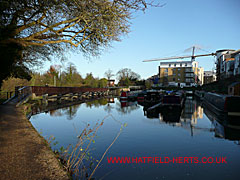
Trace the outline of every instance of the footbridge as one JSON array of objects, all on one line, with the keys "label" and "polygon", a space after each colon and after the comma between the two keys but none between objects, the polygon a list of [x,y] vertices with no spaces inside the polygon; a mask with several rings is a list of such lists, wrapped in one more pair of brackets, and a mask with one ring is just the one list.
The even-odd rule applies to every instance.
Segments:
[{"label": "footbridge", "polygon": [[49,100],[61,102],[63,100],[70,100],[72,101],[76,99],[79,100],[87,99],[91,98],[104,96],[108,95],[112,95],[116,93],[116,89],[114,90],[107,88],[98,88],[78,87],[59,87],[39,86],[25,86],[21,87],[17,86],[15,89],[15,92],[13,96],[3,103],[15,103],[18,105],[17,106],[25,101],[26,101],[31,97],[42,96],[43,101],[47,101]]}]

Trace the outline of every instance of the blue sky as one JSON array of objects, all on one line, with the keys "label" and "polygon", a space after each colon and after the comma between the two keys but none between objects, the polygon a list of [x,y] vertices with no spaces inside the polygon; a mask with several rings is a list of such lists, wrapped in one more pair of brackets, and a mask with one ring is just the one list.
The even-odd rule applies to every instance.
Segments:
[{"label": "blue sky", "polygon": [[[158,73],[159,62],[148,62],[143,63],[142,60],[170,56],[191,54],[191,52],[183,53],[184,50],[194,45],[199,45],[204,49],[210,52],[214,52],[219,49],[225,48],[230,49],[240,49],[240,20],[240,0],[163,0],[159,3],[166,4],[164,7],[156,8],[150,7],[145,13],[139,12],[134,15],[134,19],[132,19],[131,31],[127,36],[123,37],[121,42],[116,42],[112,43],[112,48],[106,50],[100,57],[91,59],[90,61],[79,54],[71,54],[68,59],[68,62],[74,63],[77,67],[78,72],[84,77],[87,73],[92,72],[95,77],[103,77],[106,70],[111,69],[115,73],[122,68],[129,68],[141,75],[141,78],[147,78]],[[214,65],[214,57],[205,57],[196,59],[205,70],[211,70]],[[200,51],[196,54],[202,54],[207,52]],[[52,64],[60,64],[57,62],[52,62]],[[48,63],[45,67],[49,67]]]}]

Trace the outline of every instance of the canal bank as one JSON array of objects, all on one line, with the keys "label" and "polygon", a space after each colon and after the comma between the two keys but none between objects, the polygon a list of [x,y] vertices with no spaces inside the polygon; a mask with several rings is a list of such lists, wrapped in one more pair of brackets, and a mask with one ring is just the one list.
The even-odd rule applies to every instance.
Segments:
[{"label": "canal bank", "polygon": [[46,142],[33,127],[23,112],[23,107],[16,108],[15,105],[9,104],[4,105],[0,105],[0,145],[1,143],[0,152],[0,165],[1,179],[55,179],[64,180],[69,178],[52,151]]}]

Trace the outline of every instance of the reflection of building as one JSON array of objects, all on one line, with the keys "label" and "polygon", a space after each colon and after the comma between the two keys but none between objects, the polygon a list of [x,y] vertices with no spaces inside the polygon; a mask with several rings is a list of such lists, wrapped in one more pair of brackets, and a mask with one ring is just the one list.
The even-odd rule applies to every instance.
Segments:
[{"label": "reflection of building", "polygon": [[108,98],[107,101],[109,103],[115,103],[114,98]]},{"label": "reflection of building", "polygon": [[204,71],[204,84],[212,83],[212,82],[216,81],[216,73],[212,71]]},{"label": "reflection of building", "polygon": [[203,108],[200,106],[198,106],[197,109],[197,116],[199,119],[203,119]]},{"label": "reflection of building", "polygon": [[196,100],[190,99],[186,99],[185,104],[185,105],[181,118],[181,122],[185,122],[185,123],[187,122],[191,124],[192,125],[196,125],[198,119],[202,119],[203,117],[203,111],[201,107],[199,106],[198,105]]},{"label": "reflection of building", "polygon": [[108,84],[107,82],[108,87],[112,87],[115,86],[114,82],[115,84],[115,80],[110,80],[112,79],[108,80]]},{"label": "reflection of building", "polygon": [[[194,132],[197,131],[202,130],[202,128],[197,126],[198,120],[203,118],[203,109],[198,102],[198,101],[191,99],[186,99],[184,109],[183,107],[182,113],[181,111],[177,117],[177,115],[178,113],[174,111],[171,112],[164,116],[164,114],[166,114],[166,112],[161,112],[160,117],[159,115],[160,122],[163,122],[171,124],[172,126],[176,126],[181,127],[185,129],[190,131],[192,136],[193,136]],[[175,118],[175,122],[173,119],[171,118]],[[174,113],[175,115],[174,117],[173,115]],[[171,115],[172,114],[172,117]],[[169,120],[170,119],[172,120]]]},{"label": "reflection of building", "polygon": [[203,108],[199,106],[195,106],[195,111],[193,113],[192,118],[192,122],[194,122],[194,124],[197,124],[197,120],[200,119],[204,118],[203,117]]},{"label": "reflection of building", "polygon": [[[160,115],[160,121],[164,121],[170,123],[170,122],[174,122],[176,126],[181,126],[189,124],[192,125],[196,125],[198,119],[202,119],[203,117],[203,108],[198,104],[196,100],[190,99],[186,99],[184,107],[182,111],[178,113],[177,111],[173,110],[166,111],[166,110],[161,112]],[[179,123],[176,123],[177,122]]]},{"label": "reflection of building", "polygon": [[204,106],[204,112],[205,114],[212,123],[214,126],[215,137],[222,138],[230,140],[238,141],[236,143],[240,145],[240,124],[235,122],[238,122],[238,117],[236,116],[229,116],[221,114],[219,114],[217,115],[213,110],[209,108]]},{"label": "reflection of building", "polygon": [[202,84],[203,82],[203,68],[199,68],[198,66],[198,62],[196,61],[176,61],[174,62],[161,62],[159,68],[159,80],[160,84],[165,85],[179,85],[177,86],[184,85],[190,85],[194,83],[198,84]]}]

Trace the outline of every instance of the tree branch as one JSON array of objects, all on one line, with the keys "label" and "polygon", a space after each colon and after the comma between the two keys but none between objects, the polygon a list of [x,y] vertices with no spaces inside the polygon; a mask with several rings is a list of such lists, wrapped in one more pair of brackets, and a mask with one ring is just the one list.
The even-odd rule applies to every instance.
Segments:
[{"label": "tree branch", "polygon": [[18,34],[22,31],[30,27],[36,25],[34,24],[39,24],[46,16],[46,15],[44,12],[43,15],[37,20],[27,24],[19,27],[15,30],[15,34],[17,35]]}]

